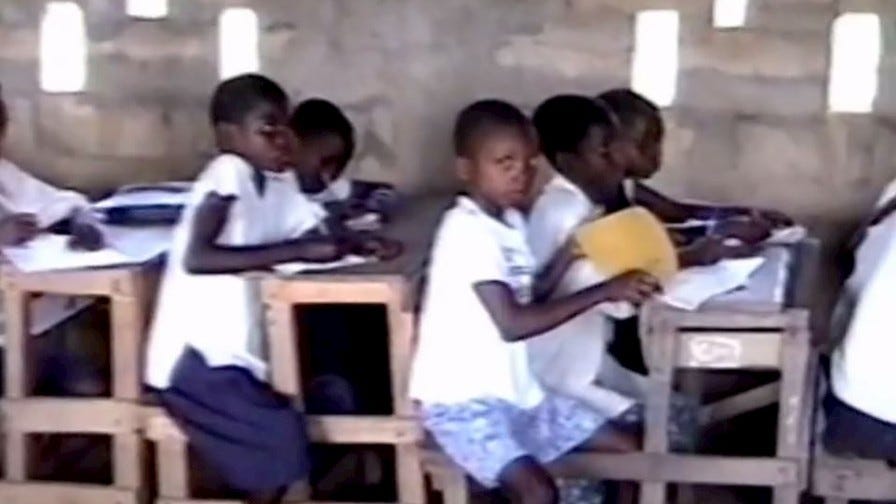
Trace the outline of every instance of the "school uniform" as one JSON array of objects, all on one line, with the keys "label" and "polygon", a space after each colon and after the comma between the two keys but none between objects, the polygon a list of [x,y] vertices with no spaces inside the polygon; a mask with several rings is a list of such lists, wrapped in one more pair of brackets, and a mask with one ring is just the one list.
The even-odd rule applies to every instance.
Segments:
[{"label": "school uniform", "polygon": [[[615,323],[634,317],[636,311],[628,302],[611,302],[598,305],[539,337],[528,341],[532,369],[542,384],[555,392],[584,402],[607,418],[628,423],[641,423],[643,419],[643,404],[646,393],[646,378],[622,365],[610,351]],[[558,251],[572,236],[579,225],[611,211],[606,208],[596,205],[573,183],[558,174],[543,188],[530,212],[528,226],[528,241],[535,254],[537,270],[544,268]],[[672,446],[677,449],[691,449],[695,440],[696,408],[692,401],[676,395],[673,402],[672,421],[668,427]],[[572,265],[556,288],[555,297],[566,296],[610,279],[585,260],[579,260]],[[624,343],[640,358],[640,342],[635,335],[625,335],[632,340]],[[624,193],[633,193],[633,184],[624,184],[620,189],[620,201],[629,201]],[[625,205],[618,200],[619,209]]]},{"label": "school uniform", "polygon": [[471,199],[460,196],[455,206],[445,214],[436,233],[420,320],[419,342],[412,370],[410,395],[421,403],[424,425],[447,454],[477,480],[487,487],[497,487],[499,474],[511,461],[529,455],[545,464],[570,451],[588,439],[605,420],[601,415],[575,400],[544,391],[530,369],[527,344],[506,342],[474,290],[474,284],[494,281],[506,284],[520,303],[530,303],[535,262],[527,244],[524,218],[518,211],[508,210],[500,221],[488,215]]},{"label": "school uniform", "polygon": [[[865,237],[856,251],[854,271],[846,283],[834,313],[832,337],[842,339],[831,359],[831,392],[824,402],[827,420],[824,438],[826,447],[836,452],[847,452],[857,456],[896,460],[896,389],[892,385],[896,380],[896,369],[893,365],[892,350],[896,350],[893,328],[896,324],[896,313],[893,309],[893,291],[896,284],[896,214],[892,214],[867,230]],[[878,204],[878,209],[896,196],[896,180],[884,192]]]},{"label": "school uniform", "polygon": [[78,192],[57,188],[32,176],[8,160],[0,158],[0,213],[7,215],[19,213],[35,214],[39,227],[43,229],[51,226],[72,216],[79,211],[89,209],[89,203],[86,197]]},{"label": "school uniform", "polygon": [[318,225],[325,212],[300,193],[293,172],[275,173],[257,170],[239,156],[224,153],[211,161],[193,185],[189,201],[174,232],[149,338],[145,383],[159,390],[162,404],[184,429],[199,455],[235,489],[251,493],[278,489],[302,478],[309,470],[305,454],[307,440],[302,419],[286,398],[274,392],[268,384],[262,305],[256,284],[236,274],[192,274],[185,269],[184,261],[197,207],[210,194],[235,198],[218,240],[221,245],[239,246],[275,243],[300,236]]}]

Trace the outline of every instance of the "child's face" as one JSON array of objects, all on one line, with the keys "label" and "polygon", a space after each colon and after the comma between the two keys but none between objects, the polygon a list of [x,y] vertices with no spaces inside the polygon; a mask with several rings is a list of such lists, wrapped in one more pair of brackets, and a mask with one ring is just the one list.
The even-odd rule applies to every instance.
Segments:
[{"label": "child's face", "polygon": [[299,139],[298,154],[296,160],[296,169],[304,191],[311,193],[317,193],[323,191],[331,183],[341,176],[347,164],[347,146],[345,142],[338,134],[323,134]]},{"label": "child's face", "polygon": [[579,146],[577,153],[572,154],[564,153],[562,162],[566,163],[570,169],[566,170],[572,180],[572,182],[581,188],[593,199],[604,201],[615,196],[618,187],[624,179],[626,174],[625,166],[615,161],[606,143],[604,132],[599,127],[592,127],[583,141]]},{"label": "child's face", "polygon": [[538,151],[531,135],[515,128],[506,127],[493,131],[478,142],[470,156],[458,159],[459,174],[471,194],[501,209],[512,208],[522,208],[527,204],[530,197]]},{"label": "child's face", "polygon": [[283,171],[291,164],[295,141],[294,135],[287,124],[288,114],[286,104],[263,103],[259,105],[248,114],[241,124],[235,125],[223,125],[226,130],[227,148],[242,156],[254,166],[260,169],[270,171]]},{"label": "child's face", "polygon": [[662,162],[662,147],[664,132],[662,122],[656,118],[651,118],[642,122],[641,126],[631,133],[631,138],[637,147],[627,165],[627,176],[638,179],[649,179],[658,172]]}]

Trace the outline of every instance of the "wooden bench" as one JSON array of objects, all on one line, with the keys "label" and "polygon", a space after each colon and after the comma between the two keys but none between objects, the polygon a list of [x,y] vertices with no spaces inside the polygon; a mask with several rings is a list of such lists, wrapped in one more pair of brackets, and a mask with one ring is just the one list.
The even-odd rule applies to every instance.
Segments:
[{"label": "wooden bench", "polygon": [[[145,491],[141,407],[139,403],[141,388],[141,366],[143,338],[158,279],[158,265],[149,264],[141,266],[26,274],[9,267],[3,267],[2,280],[6,318],[5,395],[3,402],[6,471],[4,481],[0,485],[0,503],[65,502],[71,504],[128,504],[141,502]],[[30,297],[37,293],[109,297],[111,312],[111,332],[109,339],[111,362],[111,398],[59,398],[30,396],[35,377],[28,327],[28,305]],[[33,456],[28,437],[35,434],[96,434],[112,436],[112,486],[33,481],[29,473]]]}]

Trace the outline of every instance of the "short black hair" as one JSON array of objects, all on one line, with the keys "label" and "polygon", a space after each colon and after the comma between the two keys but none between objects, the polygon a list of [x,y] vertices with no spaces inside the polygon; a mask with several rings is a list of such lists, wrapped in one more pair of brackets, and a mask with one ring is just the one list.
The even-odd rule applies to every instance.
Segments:
[{"label": "short black hair", "polygon": [[556,166],[556,158],[561,152],[575,153],[591,131],[597,127],[602,134],[606,145],[618,134],[613,120],[608,111],[597,105],[593,99],[582,95],[566,94],[552,97],[541,103],[534,112],[533,121],[538,134],[542,151],[549,161]]},{"label": "short black hair", "polygon": [[257,74],[244,74],[226,80],[220,83],[215,90],[212,97],[209,110],[211,123],[214,125],[222,123],[237,124],[242,123],[250,112],[260,105],[268,103],[287,108],[289,99],[282,87],[270,78]]},{"label": "short black hair", "polygon": [[597,102],[609,108],[615,116],[621,127],[630,132],[634,130],[645,121],[655,120],[662,124],[662,118],[660,109],[656,104],[644,96],[628,88],[617,88],[602,93],[595,98]]},{"label": "short black hair", "polygon": [[505,101],[494,99],[487,99],[477,101],[467,106],[457,115],[453,132],[453,138],[455,153],[459,156],[467,156],[471,154],[476,144],[483,136],[500,128],[510,128],[517,129],[527,137],[530,133],[530,122],[527,116],[518,108],[514,105]]},{"label": "short black hair", "polygon": [[350,121],[340,108],[330,101],[319,98],[311,98],[300,103],[293,111],[290,120],[290,126],[299,138],[320,136],[326,134],[334,134],[341,138],[345,145],[345,162],[352,158],[355,148],[355,131]]}]

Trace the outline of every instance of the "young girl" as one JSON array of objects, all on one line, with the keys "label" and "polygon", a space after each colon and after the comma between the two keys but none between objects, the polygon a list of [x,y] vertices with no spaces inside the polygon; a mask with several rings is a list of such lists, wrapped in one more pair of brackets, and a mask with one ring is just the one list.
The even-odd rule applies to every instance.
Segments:
[{"label": "young girl", "polygon": [[71,235],[70,243],[73,247],[95,250],[103,247],[103,238],[98,226],[91,213],[88,200],[82,195],[73,191],[56,188],[28,174],[3,156],[3,142],[5,138],[9,121],[6,105],[0,87],[0,246],[19,245],[31,240],[41,231],[61,224],[60,228],[67,228]]},{"label": "young girl", "polygon": [[298,191],[295,175],[286,168],[292,165],[291,133],[287,126],[288,99],[279,85],[260,75],[245,75],[221,82],[211,100],[210,113],[220,154],[210,162],[194,184],[191,199],[176,227],[150,335],[146,382],[158,390],[162,404],[184,430],[199,456],[233,488],[253,502],[278,502],[289,485],[305,476],[308,466],[305,455],[307,442],[301,418],[287,399],[275,393],[266,381],[268,373],[264,358],[262,308],[256,287],[237,273],[266,268],[285,261],[332,261],[348,252],[379,253],[379,241],[360,244],[312,235],[324,213]]},{"label": "young girl", "polygon": [[656,280],[643,273],[630,273],[571,295],[542,303],[533,302],[539,292],[550,292],[571,256],[561,253],[545,275],[536,279],[535,262],[527,243],[525,222],[517,208],[525,204],[532,184],[536,148],[529,121],[517,108],[502,101],[486,100],[470,105],[459,114],[454,134],[458,173],[467,191],[443,217],[435,237],[420,323],[420,339],[413,367],[410,395],[421,402],[424,424],[447,454],[477,480],[487,487],[501,486],[516,502],[528,504],[555,503],[558,489],[543,465],[579,447],[600,450],[626,451],[637,449],[639,439],[579,402],[544,391],[530,369],[526,341],[569,320],[598,303],[615,300],[642,302],[659,289]]}]

